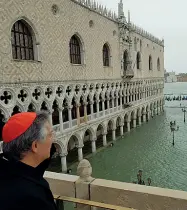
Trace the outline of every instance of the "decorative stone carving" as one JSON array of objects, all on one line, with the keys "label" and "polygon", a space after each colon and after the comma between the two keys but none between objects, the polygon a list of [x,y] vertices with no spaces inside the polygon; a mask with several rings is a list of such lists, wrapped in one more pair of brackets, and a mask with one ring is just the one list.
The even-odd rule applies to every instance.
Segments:
[{"label": "decorative stone carving", "polygon": [[53,4],[51,8],[53,14],[56,15],[59,11],[59,7],[55,4]]},{"label": "decorative stone carving", "polygon": [[79,181],[82,182],[80,181],[86,182],[90,182],[94,179],[91,177],[92,173],[92,169],[91,165],[89,161],[85,159],[81,160],[78,166],[77,170],[77,174],[79,177]]}]

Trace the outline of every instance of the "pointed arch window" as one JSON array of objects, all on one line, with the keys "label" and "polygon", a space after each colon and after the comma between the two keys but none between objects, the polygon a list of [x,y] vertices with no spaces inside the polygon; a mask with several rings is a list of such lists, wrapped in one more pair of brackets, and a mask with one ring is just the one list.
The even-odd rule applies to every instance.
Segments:
[{"label": "pointed arch window", "polygon": [[107,67],[111,66],[110,65],[110,50],[108,44],[104,44],[103,49],[103,65]]},{"label": "pointed arch window", "polygon": [[137,54],[136,61],[137,69],[140,69],[141,60],[141,56],[139,51]]},{"label": "pointed arch window", "polygon": [[81,61],[81,43],[79,38],[75,35],[73,35],[70,40],[69,46],[70,50],[70,62],[73,64],[79,64],[83,63]]},{"label": "pointed arch window", "polygon": [[160,71],[160,59],[158,57],[157,62],[157,70]]},{"label": "pointed arch window", "polygon": [[152,70],[152,58],[150,54],[149,59],[149,70]]},{"label": "pointed arch window", "polygon": [[33,37],[33,33],[31,29],[27,23],[23,20],[17,20],[19,21],[15,22],[11,30],[12,51],[12,53],[13,59],[26,60],[34,60],[34,54]]},{"label": "pointed arch window", "polygon": [[126,71],[127,71],[128,65],[128,52],[126,49],[123,56],[123,70]]}]

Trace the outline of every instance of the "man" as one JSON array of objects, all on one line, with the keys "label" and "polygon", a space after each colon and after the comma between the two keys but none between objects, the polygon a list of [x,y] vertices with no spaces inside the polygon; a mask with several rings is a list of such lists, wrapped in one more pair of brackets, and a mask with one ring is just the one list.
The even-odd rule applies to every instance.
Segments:
[{"label": "man", "polygon": [[56,210],[57,208],[54,202],[53,196],[48,183],[43,177],[45,171],[49,164],[51,148],[53,139],[53,133],[47,112],[41,112],[37,113],[31,112],[26,112],[22,113],[16,114],[10,118],[3,128],[2,134],[3,144],[3,153],[0,157],[0,210]]}]

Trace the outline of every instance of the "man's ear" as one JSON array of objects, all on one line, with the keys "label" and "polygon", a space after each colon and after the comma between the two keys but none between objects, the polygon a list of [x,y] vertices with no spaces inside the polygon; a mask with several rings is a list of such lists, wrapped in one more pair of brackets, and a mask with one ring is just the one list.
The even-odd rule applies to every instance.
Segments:
[{"label": "man's ear", "polygon": [[32,152],[36,153],[38,149],[38,146],[37,141],[33,141],[31,148],[32,148]]}]

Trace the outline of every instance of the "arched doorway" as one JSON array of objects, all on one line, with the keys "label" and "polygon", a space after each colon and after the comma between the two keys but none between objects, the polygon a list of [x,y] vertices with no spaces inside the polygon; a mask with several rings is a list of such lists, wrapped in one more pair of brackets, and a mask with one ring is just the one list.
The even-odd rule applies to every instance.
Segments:
[{"label": "arched doorway", "polygon": [[90,131],[88,128],[85,132],[83,139],[83,145],[84,143],[83,152],[84,155],[88,155],[88,154],[92,153],[92,144],[91,140],[93,139],[93,135],[91,131]]},{"label": "arched doorway", "polygon": [[120,129],[121,125],[120,127],[121,123],[121,119],[119,116],[116,121],[116,137],[120,137],[121,135]]},{"label": "arched doorway", "polygon": [[56,99],[53,103],[53,107],[52,105],[53,110],[52,117],[53,125],[56,125],[60,124],[59,117],[59,112],[58,108],[59,108],[57,100]]},{"label": "arched doorway", "polygon": [[113,123],[110,119],[107,126],[107,140],[108,142],[113,141],[112,136]]},{"label": "arched doorway", "polygon": [[103,125],[100,124],[97,128],[96,133],[97,140],[96,141],[96,148],[102,147],[103,146],[107,146],[104,144],[107,144],[107,140],[109,139],[105,138],[107,139],[102,139],[104,138],[107,136],[104,137],[105,133],[104,135],[104,129]]},{"label": "arched doorway", "polygon": [[67,165],[68,167],[72,164],[78,161],[78,148],[79,142],[78,144],[78,139],[77,137],[73,135],[73,136],[70,137],[67,148],[68,155],[67,156]]}]

